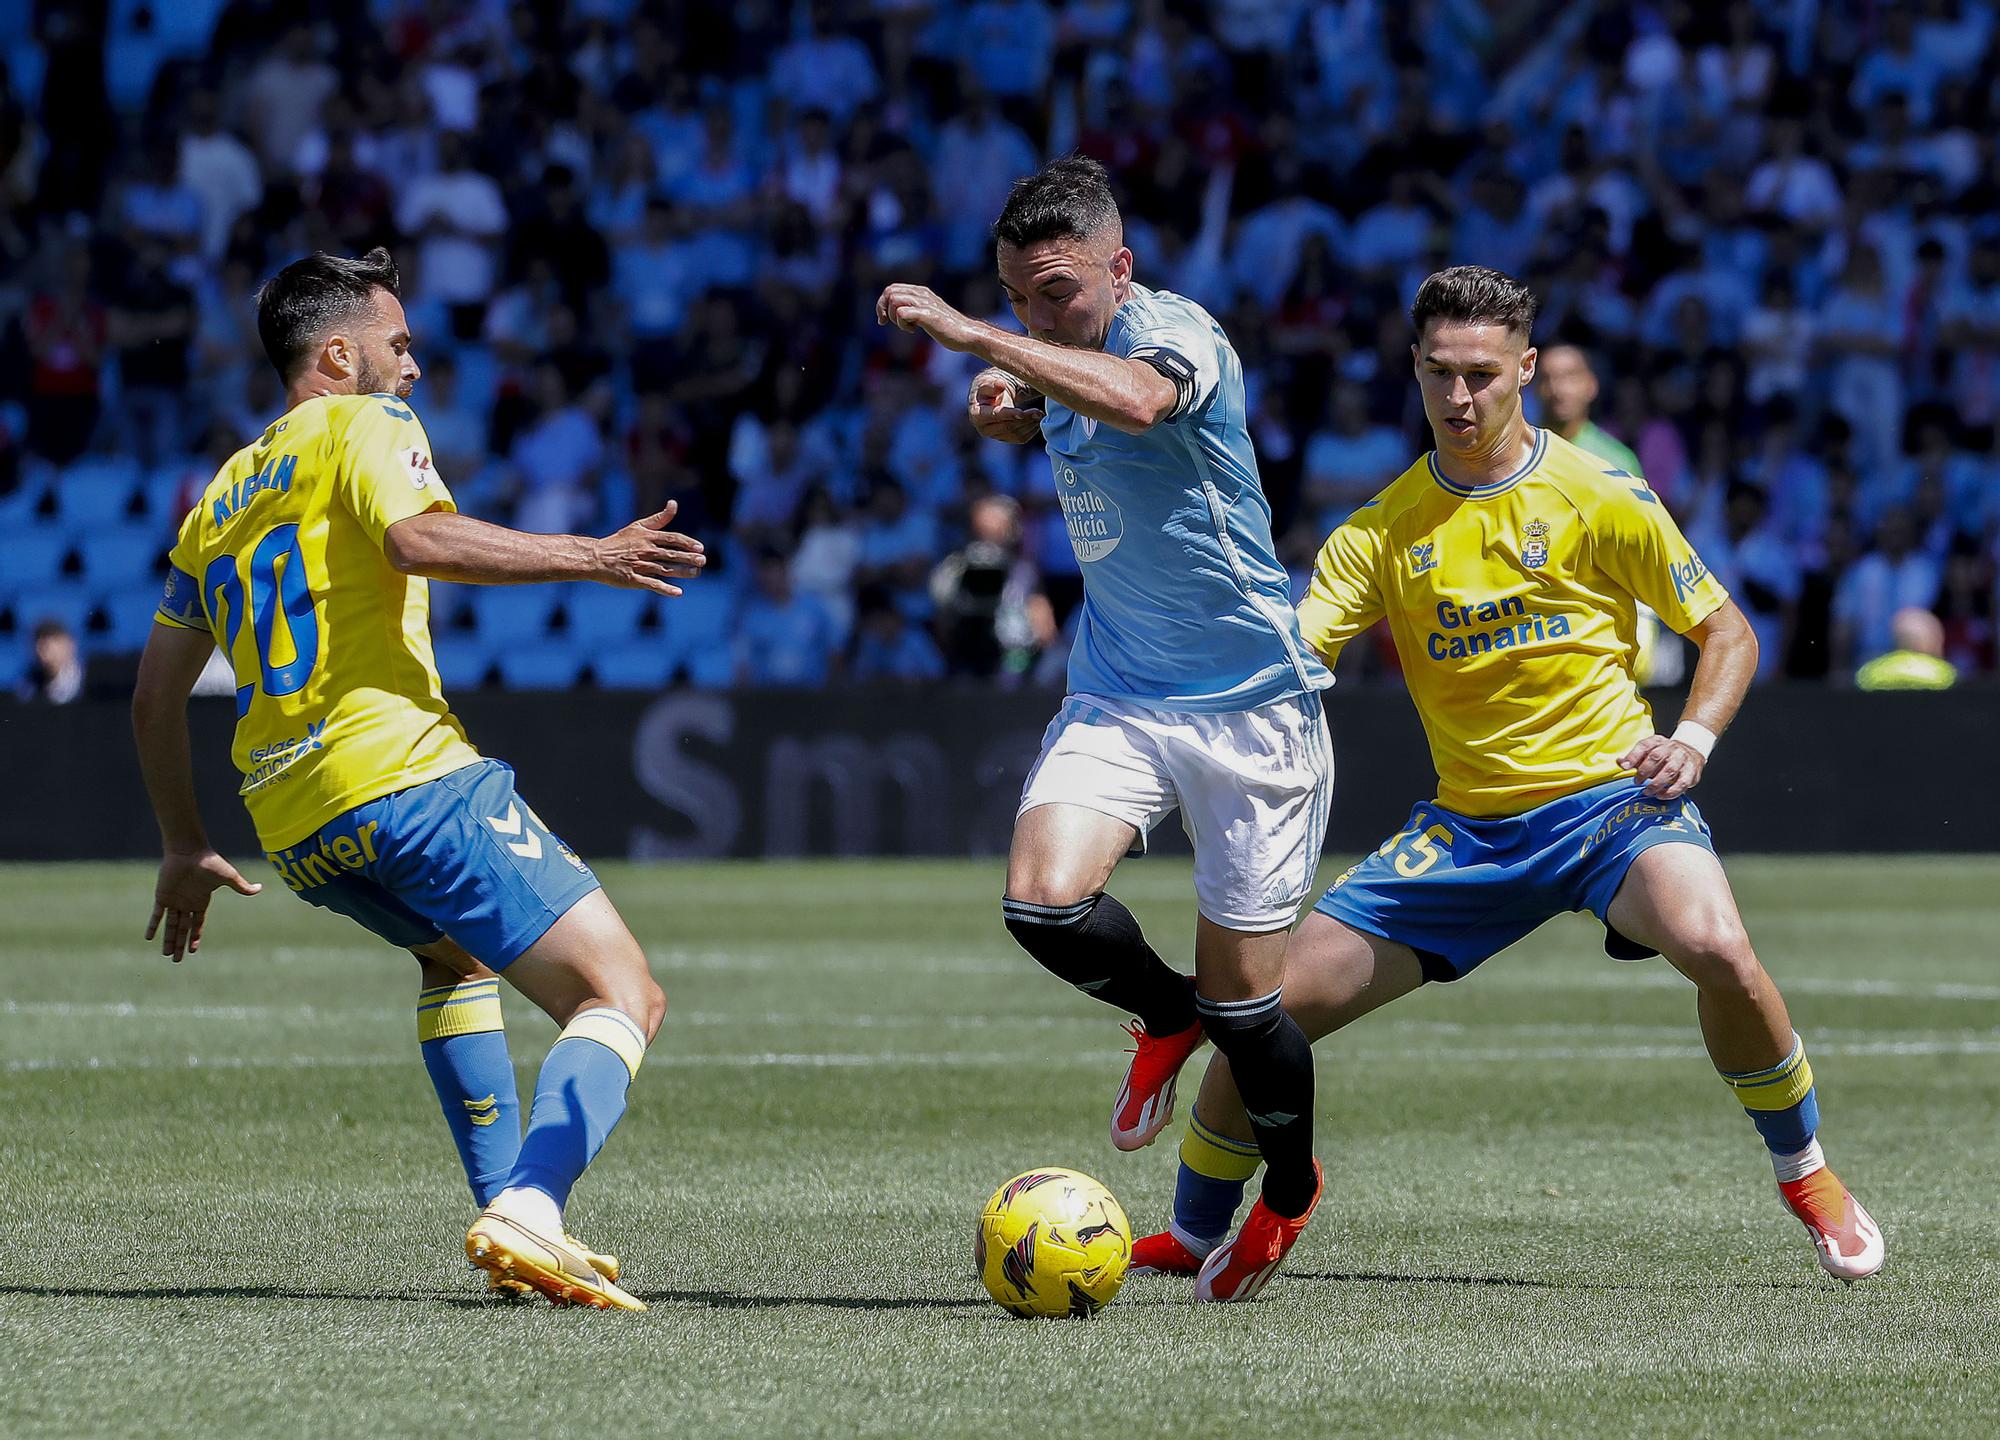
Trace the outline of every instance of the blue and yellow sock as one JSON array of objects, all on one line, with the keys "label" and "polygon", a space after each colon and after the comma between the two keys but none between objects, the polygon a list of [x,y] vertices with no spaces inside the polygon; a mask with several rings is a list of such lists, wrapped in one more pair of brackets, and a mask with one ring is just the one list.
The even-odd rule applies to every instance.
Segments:
[{"label": "blue and yellow sock", "polygon": [[504,1031],[497,979],[489,978],[426,989],[420,993],[416,1015],[421,1054],[457,1148],[476,1203],[483,1207],[500,1191],[516,1164],[522,1140],[516,1081]]},{"label": "blue and yellow sock", "polygon": [[571,1188],[600,1150],[625,1111],[628,1088],[642,1062],[648,1040],[640,1026],[617,1009],[601,1007],[580,1012],[563,1030],[539,1072],[528,1128],[507,1188],[528,1187],[546,1194],[559,1208],[566,1203]]},{"label": "blue and yellow sock", "polygon": [[1192,1251],[1204,1255],[1227,1236],[1248,1184],[1262,1162],[1256,1142],[1222,1136],[1205,1125],[1197,1112],[1192,1112],[1179,1151],[1180,1163],[1173,1208],[1172,1233]]},{"label": "blue and yellow sock", "polygon": [[1785,1060],[1769,1069],[1745,1073],[1720,1072],[1775,1157],[1793,1156],[1812,1145],[1820,1121],[1813,1074],[1800,1038],[1795,1035],[1793,1047]]}]

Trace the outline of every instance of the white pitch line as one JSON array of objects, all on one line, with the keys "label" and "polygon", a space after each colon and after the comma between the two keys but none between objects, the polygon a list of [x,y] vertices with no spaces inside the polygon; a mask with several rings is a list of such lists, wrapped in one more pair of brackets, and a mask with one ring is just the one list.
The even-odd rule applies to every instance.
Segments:
[{"label": "white pitch line", "polygon": [[[1477,1063],[1679,1061],[1706,1059],[1706,1052],[1699,1044],[1659,1045],[1433,1048],[1338,1046],[1327,1057],[1338,1063],[1422,1062],[1433,1065],[1444,1062]],[[812,1052],[734,1052],[707,1054],[668,1051],[648,1054],[647,1068],[883,1068],[916,1066],[958,1068],[1020,1065],[1022,1057],[1017,1051],[872,1053]],[[406,1056],[188,1056],[137,1060],[91,1056],[6,1061],[0,1069],[8,1073],[189,1070],[360,1068],[411,1064]],[[1971,1035],[1818,1043],[1812,1053],[1824,1057],[1912,1057],[2000,1054],[2000,1031]],[[1080,1051],[1071,1055],[1035,1058],[1036,1067],[1101,1068],[1106,1055]]]}]

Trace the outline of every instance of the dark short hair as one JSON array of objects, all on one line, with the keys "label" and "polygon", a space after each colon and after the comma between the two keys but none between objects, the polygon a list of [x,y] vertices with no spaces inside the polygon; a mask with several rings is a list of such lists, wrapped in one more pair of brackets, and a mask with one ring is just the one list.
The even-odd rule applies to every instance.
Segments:
[{"label": "dark short hair", "polygon": [[1526,285],[1500,271],[1477,265],[1461,265],[1433,273],[1420,285],[1409,315],[1420,339],[1432,321],[1447,321],[1464,324],[1502,324],[1517,332],[1524,340],[1530,336],[1537,308],[1536,298]]},{"label": "dark short hair", "polygon": [[258,330],[266,355],[286,383],[334,329],[373,309],[378,288],[400,299],[400,274],[388,250],[379,246],[355,259],[317,252],[285,266],[261,286],[256,298]]},{"label": "dark short hair", "polygon": [[992,230],[995,240],[1018,248],[1052,239],[1089,237],[1120,227],[1122,223],[1106,169],[1097,161],[1074,153],[1054,160],[1033,174],[1016,180]]}]

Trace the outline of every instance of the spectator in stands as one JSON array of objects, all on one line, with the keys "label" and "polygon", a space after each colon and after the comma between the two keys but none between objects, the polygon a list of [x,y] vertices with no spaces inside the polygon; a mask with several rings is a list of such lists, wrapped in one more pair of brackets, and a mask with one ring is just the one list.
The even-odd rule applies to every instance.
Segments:
[{"label": "spectator in stands", "polygon": [[[1011,178],[1073,146],[1111,163],[1143,278],[1196,297],[1235,335],[1268,493],[1280,524],[1305,535],[1369,493],[1413,454],[1406,303],[1413,276],[1446,258],[1522,271],[1544,300],[1538,335],[1577,340],[1608,368],[1600,410],[1665,501],[1753,575],[1777,575],[1781,539],[1798,580],[1784,664],[1795,675],[1829,672],[1837,607],[1886,627],[1881,570],[1937,572],[1948,654],[1968,672],[1990,672],[2000,481],[1989,436],[2000,398],[2000,43],[1991,6],[1946,0],[1846,8],[1755,0],[1608,9],[1585,23],[1508,28],[1464,5],[1004,0],[703,6],[438,7],[429,0],[374,0],[360,26],[261,1],[174,10],[176,38],[214,19],[206,54],[106,42],[62,6],[18,42],[0,79],[0,437],[0,482],[37,486],[98,443],[164,463],[219,417],[218,446],[239,446],[279,408],[248,317],[255,281],[306,249],[390,243],[409,274],[411,315],[435,376],[415,398],[469,508],[593,516],[629,485],[649,510],[673,496],[691,528],[751,517],[748,544],[795,554],[795,581],[847,630],[860,584],[886,584],[911,628],[924,628],[939,560],[963,557],[991,522],[986,493],[1015,497],[1032,590],[1068,621],[1083,585],[1038,447],[968,447],[955,360],[857,320],[853,303],[888,278],[918,276],[1004,326],[986,228]],[[100,383],[140,397],[102,426]],[[1731,541],[1751,504],[1741,486],[1760,489],[1769,514]],[[191,295],[197,328],[184,335],[170,288]],[[1551,401],[1560,347],[1547,347],[1539,390]],[[1899,525],[1916,560],[1886,561]],[[40,76],[39,101],[20,104],[15,83]],[[867,499],[885,474],[903,497]]]},{"label": "spectator in stands", "polygon": [[495,179],[474,167],[465,136],[448,130],[438,137],[436,170],[400,178],[396,222],[401,231],[418,242],[415,295],[451,310],[453,332],[460,337],[478,333],[485,305],[493,295],[499,274],[498,238],[506,231],[510,218]]},{"label": "spectator in stands", "polygon": [[1952,688],[1958,677],[1956,667],[1943,656],[1945,631],[1937,616],[1928,610],[1911,607],[1897,611],[1892,618],[1893,649],[1863,664],[1855,674],[1856,686],[1863,690],[1940,690]]},{"label": "spectator in stands", "polygon": [[129,258],[114,307],[109,312],[109,334],[118,363],[120,382],[117,417],[126,445],[141,464],[149,468],[180,454],[192,429],[188,386],[195,327],[193,296],[173,278],[161,240],[142,234]]},{"label": "spectator in stands", "polygon": [[862,545],[858,578],[864,583],[884,586],[911,620],[928,619],[931,607],[928,579],[938,548],[938,532],[934,518],[909,506],[903,487],[885,475],[877,478],[870,490],[862,533]]},{"label": "spectator in stands", "polygon": [[239,139],[222,126],[220,101],[212,90],[199,90],[190,95],[179,143],[179,178],[197,198],[201,208],[200,253],[212,262],[220,257],[237,219],[260,202],[264,186],[254,153]]},{"label": "spectator in stands", "polygon": [[1022,554],[1020,508],[1010,497],[989,494],[974,501],[970,507],[967,543],[940,563],[929,580],[937,627],[951,673],[985,678],[1026,672],[1037,653],[1055,640],[1057,627],[1052,608],[1041,589],[1033,564]]},{"label": "spectator in stands", "polygon": [[844,634],[852,627],[855,607],[855,580],[862,554],[862,535],[852,516],[840,508],[826,489],[816,486],[805,498],[798,542],[791,559],[791,577],[794,588],[819,600]]},{"label": "spectator in stands", "polygon": [[1314,435],[1304,448],[1303,499],[1322,536],[1343,522],[1353,510],[1374,496],[1407,467],[1413,455],[1401,431],[1371,421],[1365,394],[1358,386],[1336,381],[1330,397],[1331,427]]},{"label": "spectator in stands", "polygon": [[312,25],[300,22],[287,33],[278,49],[251,69],[243,94],[245,125],[259,152],[267,176],[290,175],[302,140],[321,123],[321,109],[338,89],[340,77],[320,56],[319,40]]},{"label": "spectator in stands", "polygon": [[518,474],[521,498],[514,519],[517,528],[544,533],[572,533],[595,526],[599,507],[598,487],[605,451],[596,419],[570,395],[557,366],[543,363],[534,373],[534,391],[540,414],[515,440],[510,458]]},{"label": "spectator in stands", "polygon": [[29,385],[27,447],[31,453],[58,464],[70,462],[88,448],[100,413],[100,370],[109,334],[108,312],[92,293],[93,270],[87,245],[73,245],[61,251],[55,288],[36,295],[29,305],[23,329],[32,366]]},{"label": "spectator in stands", "polygon": [[83,692],[84,668],[76,638],[61,621],[45,619],[36,624],[33,633],[33,651],[30,666],[17,691],[19,698],[59,705],[72,703],[80,698]]},{"label": "spectator in stands", "polygon": [[1939,563],[1915,547],[1914,525],[1908,510],[1893,506],[1880,518],[1875,547],[1854,564],[1840,580],[1834,599],[1836,663],[1843,669],[1853,669],[1893,648],[1892,621],[1898,611],[1911,607],[1929,610],[1937,600],[1941,579]]},{"label": "spectator in stands", "polygon": [[754,590],[742,607],[734,640],[737,683],[760,686],[819,687],[831,677],[844,637],[834,619],[817,599],[792,587],[788,562],[782,551],[767,550],[756,561]]},{"label": "spectator in stands", "polygon": [[891,595],[879,586],[864,587],[858,599],[858,631],[847,675],[854,683],[934,681],[945,676],[945,659],[927,632],[909,623]]}]

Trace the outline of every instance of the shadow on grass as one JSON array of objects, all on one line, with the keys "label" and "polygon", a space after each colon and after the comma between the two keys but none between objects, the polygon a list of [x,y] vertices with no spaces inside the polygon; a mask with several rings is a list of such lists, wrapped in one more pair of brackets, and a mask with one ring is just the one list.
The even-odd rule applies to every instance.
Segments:
[{"label": "shadow on grass", "polygon": [[[342,1291],[247,1285],[173,1286],[72,1286],[0,1284],[0,1298],[15,1296],[35,1298],[161,1301],[221,1299],[378,1302],[435,1305],[477,1309],[508,1309],[522,1303],[475,1294],[408,1291]],[[967,1298],[829,1295],[761,1295],[702,1290],[657,1290],[638,1293],[649,1303],[688,1304],[723,1310],[754,1310],[801,1306],[846,1310],[949,1310],[986,1308],[989,1302]]]},{"label": "shadow on grass", "polygon": [[[1650,1291],[1668,1288],[1658,1284],[1639,1282],[1611,1282],[1496,1275],[1415,1274],[1383,1272],[1283,1272],[1284,1278],[1300,1281],[1336,1284],[1405,1284],[1459,1287],[1484,1287],[1571,1291]],[[1809,1280],[1723,1282],[1721,1289],[1790,1291],[1824,1288]]]},{"label": "shadow on grass", "polygon": [[28,1285],[0,1284],[0,1297],[17,1296],[36,1298],[132,1300],[268,1299],[405,1303],[480,1308],[490,1305],[500,1309],[513,1302],[490,1300],[482,1295],[415,1292],[314,1290],[269,1286],[141,1286],[127,1287]]},{"label": "shadow on grass", "polygon": [[845,1310],[950,1310],[991,1308],[986,1300],[933,1297],[821,1295],[762,1295],[702,1290],[661,1290],[637,1292],[648,1303],[680,1303],[726,1310],[751,1310],[803,1306]]}]

